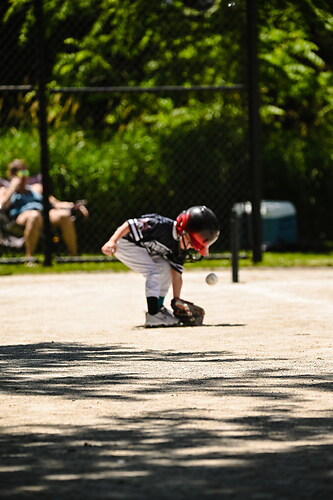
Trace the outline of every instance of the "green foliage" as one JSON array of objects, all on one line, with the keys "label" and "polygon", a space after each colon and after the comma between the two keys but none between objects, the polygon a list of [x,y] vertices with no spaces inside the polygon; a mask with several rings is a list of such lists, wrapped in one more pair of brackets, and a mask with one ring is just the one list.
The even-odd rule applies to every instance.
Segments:
[{"label": "green foliage", "polygon": [[[90,213],[89,223],[79,230],[92,232],[88,240],[95,242],[96,249],[100,248],[103,239],[123,220],[136,214],[154,211],[175,216],[187,206],[204,203],[219,212],[223,209],[220,204],[230,200],[227,181],[244,167],[243,153],[244,145],[244,115],[231,104],[240,96],[225,98],[217,93],[210,108],[192,98],[190,107],[176,107],[170,98],[157,97],[156,109],[160,112],[148,112],[113,134],[98,134],[71,127],[49,127],[49,144],[51,191],[59,199],[87,199]],[[38,141],[33,131],[14,129],[8,132],[3,131],[0,146],[4,148],[0,168],[0,175],[5,176],[7,162],[18,156],[25,158],[33,173],[39,172]],[[229,145],[236,149],[239,156],[233,163],[230,159]],[[223,232],[224,246],[228,237],[228,228]],[[220,137],[225,141],[226,147],[221,150]],[[208,174],[214,181],[214,186],[207,182]],[[193,180],[199,187],[196,191],[192,189]]]},{"label": "green foliage", "polygon": [[32,176],[40,172],[40,155],[38,130],[34,129],[28,130],[19,130],[13,127],[6,131],[2,131],[0,135],[0,178],[6,178],[7,170],[7,165],[15,158],[24,158],[28,162]]},{"label": "green foliage", "polygon": [[260,42],[259,46],[261,94],[262,137],[264,182],[263,197],[274,199],[290,199],[295,203],[299,216],[300,233],[304,239],[320,238],[324,240],[332,237],[333,218],[330,202],[333,185],[333,82],[331,40],[333,20],[328,1],[314,2],[310,0],[303,2],[303,9],[296,3],[286,0],[269,6],[260,3]]},{"label": "green foliage", "polygon": [[[127,0],[108,2],[94,0],[91,6],[92,16],[85,33],[65,38],[64,42],[67,50],[58,53],[53,73],[55,81],[64,85],[101,85],[111,81],[115,84],[137,85],[188,84],[209,84],[225,82],[227,77],[232,84],[239,79],[235,74],[236,60],[234,51],[239,51],[239,37],[235,40],[236,29],[230,32],[223,16],[226,10],[219,1],[220,7],[198,17],[187,11],[182,2],[152,2],[148,0]],[[76,15],[80,17],[86,13],[85,8],[78,2],[76,6]],[[238,25],[244,22],[244,12],[240,11]],[[233,44],[228,43],[233,35]],[[221,78],[223,66],[224,79]]]},{"label": "green foliage", "polygon": [[[49,87],[66,86],[133,85],[137,86],[172,85],[211,85],[243,83],[246,77],[246,1],[226,2],[219,0],[121,0],[47,0],[44,4],[48,53],[47,80]],[[99,195],[100,204],[109,203],[108,194],[112,189],[118,192],[118,202],[113,201],[116,212],[121,212],[121,203],[130,193],[133,204],[143,197],[134,187],[145,183],[149,200],[151,185],[157,185],[161,196],[176,200],[180,193],[167,187],[175,171],[171,153],[177,154],[188,174],[192,169],[204,181],[198,158],[184,153],[180,142],[186,138],[200,145],[209,165],[218,178],[227,179],[232,168],[224,147],[210,140],[216,130],[225,132],[226,125],[231,119],[236,143],[243,155],[242,159],[235,157],[234,164],[247,161],[242,148],[246,131],[243,100],[235,96],[228,105],[223,98],[212,94],[204,99],[199,94],[183,93],[156,97],[149,94],[124,95],[49,95],[50,152],[54,189],[61,197]],[[300,235],[307,240],[333,238],[333,214],[331,203],[333,188],[333,62],[332,43],[333,21],[331,0],[272,0],[268,2],[257,0],[259,19],[259,74],[262,128],[263,199],[289,199],[295,203],[299,217]],[[36,94],[32,93],[0,97],[2,127],[7,129],[1,139],[1,169],[13,156],[23,156],[37,169],[39,157],[36,133],[27,132],[37,123]],[[5,0],[0,8],[1,29],[19,63],[12,76],[6,63],[1,83],[36,82],[29,55],[34,51],[33,36],[34,14],[30,0]],[[0,47],[1,60],[6,56],[6,48],[3,43]]]}]

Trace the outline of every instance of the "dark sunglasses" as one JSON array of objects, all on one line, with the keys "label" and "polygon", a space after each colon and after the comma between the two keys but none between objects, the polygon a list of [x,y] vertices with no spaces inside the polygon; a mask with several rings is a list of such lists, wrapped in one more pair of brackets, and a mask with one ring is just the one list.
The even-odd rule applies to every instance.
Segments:
[{"label": "dark sunglasses", "polygon": [[30,173],[29,170],[25,169],[20,170],[16,171],[16,176],[19,177],[28,177]]}]

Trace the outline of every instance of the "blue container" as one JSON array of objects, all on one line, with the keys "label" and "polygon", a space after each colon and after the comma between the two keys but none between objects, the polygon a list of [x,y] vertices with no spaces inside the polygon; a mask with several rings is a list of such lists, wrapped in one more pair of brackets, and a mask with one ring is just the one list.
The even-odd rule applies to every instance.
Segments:
[{"label": "blue container", "polygon": [[[294,246],[298,241],[298,236],[296,210],[294,205],[288,201],[278,201],[262,200],[261,205],[262,231],[262,244],[264,250],[273,247],[284,248]],[[252,209],[251,202],[236,203],[232,209],[238,214],[239,223],[240,245],[245,246],[252,244],[252,229],[251,225]]]}]

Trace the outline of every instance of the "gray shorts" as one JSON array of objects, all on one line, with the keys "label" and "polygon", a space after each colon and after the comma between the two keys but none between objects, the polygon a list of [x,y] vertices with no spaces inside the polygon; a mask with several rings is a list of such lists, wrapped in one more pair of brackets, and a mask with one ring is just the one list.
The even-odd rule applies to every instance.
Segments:
[{"label": "gray shorts", "polygon": [[146,297],[165,297],[170,287],[172,280],[171,267],[168,261],[163,257],[159,255],[149,255],[146,249],[135,244],[122,237],[117,243],[117,250],[115,253],[115,257],[131,269],[144,275],[146,280],[145,285],[145,291]]}]

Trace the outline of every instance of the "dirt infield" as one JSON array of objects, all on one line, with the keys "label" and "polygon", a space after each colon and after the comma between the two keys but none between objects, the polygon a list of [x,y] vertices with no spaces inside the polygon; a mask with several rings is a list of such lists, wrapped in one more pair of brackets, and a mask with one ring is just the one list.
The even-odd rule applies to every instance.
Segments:
[{"label": "dirt infield", "polygon": [[1,331],[0,356],[1,375],[0,498],[91,499],[289,499],[327,499],[333,496],[333,410],[332,388],[333,268],[322,269],[241,269],[240,283],[232,284],[229,270],[216,270],[220,281],[212,288],[204,283],[206,271],[186,272],[183,296],[205,307],[206,317],[203,327],[144,329],[143,277],[132,273],[102,273],[0,277]]}]

